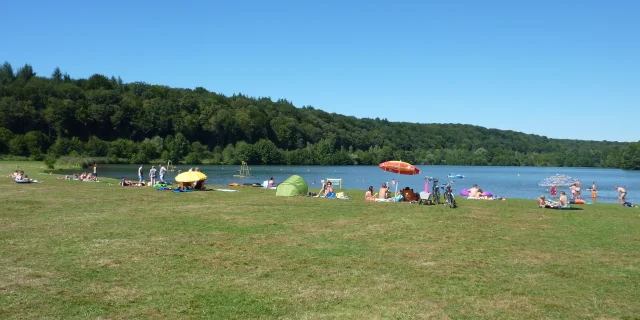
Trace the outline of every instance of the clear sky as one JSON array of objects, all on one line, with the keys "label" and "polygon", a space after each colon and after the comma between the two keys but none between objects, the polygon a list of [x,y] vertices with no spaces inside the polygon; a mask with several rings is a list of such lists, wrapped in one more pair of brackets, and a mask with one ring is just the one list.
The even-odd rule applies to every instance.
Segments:
[{"label": "clear sky", "polygon": [[5,1],[0,12],[0,60],[10,62],[16,69],[25,63],[31,64],[39,75],[50,75],[56,65],[73,77],[88,77],[95,73],[119,76],[126,82],[138,81],[187,88],[203,87],[226,95],[241,93],[255,97],[285,98],[298,107],[310,106],[330,112],[363,117],[422,123],[462,123],[562,138],[594,140],[639,141],[640,135],[640,1],[512,1],[287,1],[22,1]]}]

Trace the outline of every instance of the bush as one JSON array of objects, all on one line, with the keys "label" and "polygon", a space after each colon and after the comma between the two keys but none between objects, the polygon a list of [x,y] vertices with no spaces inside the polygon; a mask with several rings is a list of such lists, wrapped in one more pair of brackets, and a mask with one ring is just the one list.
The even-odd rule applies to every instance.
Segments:
[{"label": "bush", "polygon": [[186,156],[185,161],[186,164],[201,164],[202,162],[198,154],[191,152]]},{"label": "bush", "polygon": [[28,161],[28,157],[24,156],[19,156],[8,154],[4,154],[0,156],[0,160],[5,161]]},{"label": "bush", "polygon": [[93,166],[94,163],[99,164],[125,164],[129,163],[128,159],[120,159],[116,157],[77,157],[65,156],[58,159],[58,165],[62,165],[70,167],[83,168],[87,168]]},{"label": "bush", "polygon": [[47,168],[50,169],[54,169],[57,161],[57,157],[56,155],[52,153],[48,153],[44,158],[44,162]]}]

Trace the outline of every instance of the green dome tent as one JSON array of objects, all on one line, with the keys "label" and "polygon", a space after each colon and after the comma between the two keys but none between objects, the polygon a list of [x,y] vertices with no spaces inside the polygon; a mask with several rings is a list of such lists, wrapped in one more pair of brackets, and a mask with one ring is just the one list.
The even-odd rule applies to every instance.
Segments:
[{"label": "green dome tent", "polygon": [[308,193],[308,186],[305,180],[301,177],[297,175],[292,175],[284,181],[277,186],[276,191],[276,196],[295,196]]}]

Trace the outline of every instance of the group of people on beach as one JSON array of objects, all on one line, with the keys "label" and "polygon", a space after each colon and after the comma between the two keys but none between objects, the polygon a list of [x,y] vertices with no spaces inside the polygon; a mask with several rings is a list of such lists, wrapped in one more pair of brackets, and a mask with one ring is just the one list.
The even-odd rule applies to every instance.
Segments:
[{"label": "group of people on beach", "polygon": [[[581,192],[582,190],[582,186],[579,180],[577,180],[569,186],[569,190],[571,197],[570,201],[569,199],[564,191],[560,191],[560,196],[557,203],[553,201],[557,193],[557,188],[554,184],[550,187],[551,201],[546,199],[545,195],[542,195],[537,199],[539,207],[552,207],[557,206],[561,208],[568,207],[570,203],[576,202],[582,200]],[[618,202],[622,204],[627,204],[626,198],[627,192],[622,186],[616,185],[615,188],[617,192]],[[591,193],[592,201],[596,202],[598,190],[596,181],[594,181],[590,189]]]},{"label": "group of people on beach", "polygon": [[[120,186],[137,186],[162,187],[166,190],[173,190],[166,184],[170,184],[165,180],[167,169],[162,163],[158,163],[158,166],[152,165],[148,173],[148,183],[144,178],[144,165],[140,165],[137,171],[138,177],[139,178],[138,183],[126,179],[126,177],[122,177],[120,181]],[[181,190],[192,189],[204,190],[205,179],[189,182],[179,182],[177,189]],[[187,172],[199,172],[201,169],[197,168],[190,168]],[[178,174],[182,174],[182,170],[178,170]]]},{"label": "group of people on beach", "polygon": [[581,183],[578,179],[576,182],[571,184],[570,187],[571,200],[581,199],[581,195],[582,187]]},{"label": "group of people on beach", "polygon": [[[406,194],[409,199],[406,201],[415,202],[419,201],[419,196],[413,190],[408,187],[399,191],[396,191],[392,194],[389,183],[382,183],[380,188],[376,193],[373,186],[369,186],[364,195],[365,200],[374,201],[386,201],[397,197],[401,194],[405,195]],[[394,178],[390,184],[393,186],[397,184]]]},{"label": "group of people on beach", "polygon": [[[140,165],[137,171],[138,178],[138,183],[128,180],[123,176],[120,181],[120,186],[153,186],[159,183],[165,184],[165,175],[167,171],[166,167],[160,162],[158,165],[159,171],[153,164],[148,172],[149,182],[146,182],[144,178],[144,165]],[[159,175],[159,180],[157,179]]]},{"label": "group of people on beach", "polygon": [[475,198],[479,199],[484,197],[484,194],[483,196],[484,191],[483,190],[479,188],[477,184],[474,184],[473,187],[468,189],[468,198]]},{"label": "group of people on beach", "polygon": [[93,168],[93,172],[83,172],[80,174],[76,173],[72,175],[65,175],[64,180],[72,180],[90,182],[94,182],[98,181],[98,176],[97,165],[98,164],[94,163]]},{"label": "group of people on beach", "polygon": [[398,184],[397,183],[394,178],[390,183],[382,183],[377,193],[374,190],[373,186],[369,186],[368,190],[365,193],[365,199],[373,201],[378,200],[387,200],[397,196],[401,193],[397,191],[393,193],[393,197],[391,191],[390,186],[394,186]]},{"label": "group of people on beach", "polygon": [[25,172],[21,170],[21,171],[16,170],[16,171],[9,176],[9,178],[11,178],[15,180],[17,182],[32,182],[35,180],[30,179],[25,173]]},{"label": "group of people on beach", "polygon": [[64,179],[67,180],[87,181],[97,181],[97,176],[96,176],[91,173],[84,172],[80,174],[76,173],[72,175],[65,175]]},{"label": "group of people on beach", "polygon": [[368,190],[365,193],[365,199],[368,200],[374,201],[377,199],[387,199],[390,197],[390,193],[388,185],[386,183],[382,183],[381,187],[378,192],[375,192],[373,186],[369,186]]},{"label": "group of people on beach", "polygon": [[[373,186],[369,186],[364,196],[366,200],[374,201],[387,200],[397,196],[401,194],[406,195],[410,198],[405,200],[412,202],[419,201],[419,194],[407,187],[406,188],[396,192],[393,196],[389,186],[387,183],[382,183],[381,188],[375,193]],[[473,187],[468,189],[469,193],[468,197],[471,198],[478,199],[483,198],[483,190],[479,188],[477,184],[474,184]],[[393,185],[397,184],[394,179],[391,183]]]},{"label": "group of people on beach", "polygon": [[547,200],[544,194],[542,195],[537,199],[538,203],[538,207],[543,208],[569,208],[569,200],[567,196],[565,191],[561,191],[560,196],[557,202]]},{"label": "group of people on beach", "polygon": [[[140,165],[138,169],[138,174],[139,180],[138,185],[143,185],[152,186],[158,183],[166,184],[165,177],[167,170],[165,166],[161,163],[158,163],[158,170],[155,165],[152,165],[148,173],[149,181],[148,185],[145,181],[143,173],[144,173],[144,165]],[[159,180],[157,179],[159,175]]]}]

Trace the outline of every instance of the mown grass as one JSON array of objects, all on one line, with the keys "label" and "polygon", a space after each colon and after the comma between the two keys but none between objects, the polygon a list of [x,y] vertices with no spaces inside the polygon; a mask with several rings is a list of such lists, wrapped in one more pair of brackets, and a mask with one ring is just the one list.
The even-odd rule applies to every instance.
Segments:
[{"label": "mown grass", "polygon": [[[201,318],[234,319],[269,318],[294,319],[408,319],[420,318],[453,319],[514,319],[566,318],[637,319],[640,313],[640,209],[623,208],[613,204],[594,204],[576,212],[537,209],[533,200],[482,201],[460,200],[460,209],[404,204],[373,203],[362,200],[364,191],[348,191],[353,200],[275,197],[274,191],[257,188],[239,188],[237,194],[216,191],[181,194],[155,191],[151,188],[119,187],[116,181],[93,183],[57,180],[55,175],[36,174],[42,170],[40,163],[21,163],[30,176],[45,182],[21,186],[6,179],[0,185],[0,318]],[[0,163],[0,174],[5,177],[16,168],[14,163]]]}]

